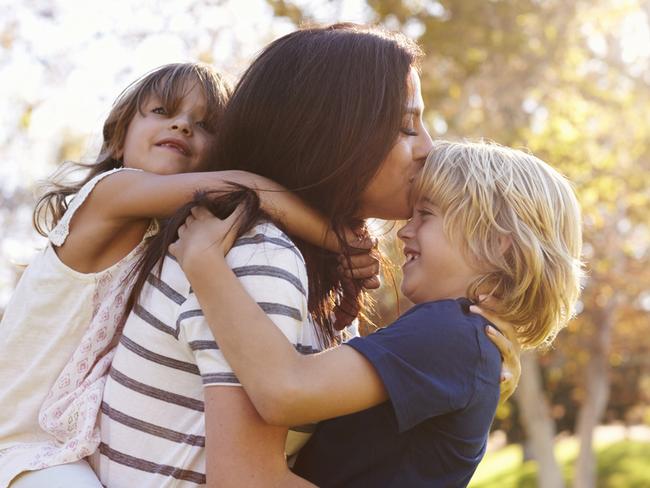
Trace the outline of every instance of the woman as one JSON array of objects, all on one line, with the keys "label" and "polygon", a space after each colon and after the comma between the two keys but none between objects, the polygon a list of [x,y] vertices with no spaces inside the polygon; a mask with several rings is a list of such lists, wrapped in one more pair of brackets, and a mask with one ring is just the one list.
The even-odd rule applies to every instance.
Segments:
[{"label": "woman", "polygon": [[[295,191],[306,203],[320,211],[339,236],[346,257],[354,252],[342,237],[346,227],[358,228],[365,217],[396,219],[410,216],[409,187],[431,147],[431,139],[422,123],[423,102],[416,68],[421,52],[402,35],[346,24],[296,31],[270,44],[244,73],[226,110],[216,151],[216,169],[240,169],[264,175]],[[102,483],[108,486],[190,486],[203,483],[218,486],[309,485],[288,470],[285,459],[285,438],[289,454],[304,440],[303,428],[295,428],[287,439],[287,429],[266,424],[252,406],[214,342],[197,301],[176,261],[166,256],[160,276],[149,274],[153,263],[164,255],[170,231],[159,237],[158,255],[154,245],[134,289],[140,296],[127,321],[104,394],[101,423],[102,444],[94,462]],[[300,351],[312,352],[337,341],[334,297],[343,297],[342,309],[361,302],[359,288],[346,282],[333,255],[289,237],[270,223],[249,226],[228,257],[229,263],[252,296]]]}]

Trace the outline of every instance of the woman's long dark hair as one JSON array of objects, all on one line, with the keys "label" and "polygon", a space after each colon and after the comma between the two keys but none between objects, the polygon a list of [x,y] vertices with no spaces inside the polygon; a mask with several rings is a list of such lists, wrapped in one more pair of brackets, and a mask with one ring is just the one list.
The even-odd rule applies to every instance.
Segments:
[{"label": "woman's long dark hair", "polygon": [[135,280],[131,293],[128,298],[122,321],[124,321],[137,301],[144,286],[151,272],[161,275],[164,261],[160,257],[165,255],[170,245],[178,239],[178,230],[190,214],[192,207],[201,206],[206,208],[214,215],[222,219],[228,217],[237,206],[242,205],[243,209],[239,222],[237,222],[239,235],[245,234],[261,219],[270,219],[266,213],[261,210],[259,197],[254,191],[246,187],[235,183],[231,183],[231,188],[218,191],[199,191],[195,193],[193,200],[182,207],[169,219],[165,223],[160,232],[149,240],[145,252],[135,265],[126,281],[127,283],[133,276]]},{"label": "woman's long dark hair", "polygon": [[[343,238],[345,227],[363,227],[363,222],[356,218],[361,193],[375,175],[396,141],[407,100],[407,77],[421,54],[419,48],[404,36],[375,28],[350,24],[337,24],[332,26],[301,29],[275,41],[265,48],[240,79],[223,116],[212,169],[219,170],[234,169],[250,171],[272,179],[298,194],[304,201],[324,214],[348,255],[353,251]],[[334,325],[335,307],[356,310],[362,299],[359,283],[346,282],[337,269],[336,256],[293,237],[305,258],[309,284],[309,309],[325,345],[334,343],[337,335]],[[148,274],[165,250],[152,245],[144,258],[146,265],[139,267],[139,279],[133,290],[134,297],[139,294]]]}]

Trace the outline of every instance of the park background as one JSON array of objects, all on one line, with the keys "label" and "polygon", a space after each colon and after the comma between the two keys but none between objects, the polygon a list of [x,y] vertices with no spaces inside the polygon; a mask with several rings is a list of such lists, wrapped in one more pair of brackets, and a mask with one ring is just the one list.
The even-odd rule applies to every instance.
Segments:
[{"label": "park background", "polygon": [[[488,454],[473,479],[471,487],[650,487],[650,217],[650,0],[298,0],[148,1],[0,0],[0,312],[6,305],[21,270],[44,241],[31,229],[31,213],[38,185],[62,160],[92,161],[101,141],[101,126],[113,99],[132,80],[163,63],[193,60],[207,61],[236,79],[257,52],[271,40],[309,22],[353,21],[379,23],[417,39],[428,56],[422,64],[422,86],[426,106],[425,119],[433,138],[490,138],[503,144],[528,148],[567,175],[574,183],[584,210],[586,281],[576,317],[548,351],[523,354],[523,376],[515,396],[498,410]],[[397,299],[388,273],[377,299],[375,322],[388,324],[397,314]],[[389,243],[383,251],[399,260],[397,247]],[[379,230],[393,236],[394,225],[378,223]],[[401,312],[409,305],[401,300]]]}]

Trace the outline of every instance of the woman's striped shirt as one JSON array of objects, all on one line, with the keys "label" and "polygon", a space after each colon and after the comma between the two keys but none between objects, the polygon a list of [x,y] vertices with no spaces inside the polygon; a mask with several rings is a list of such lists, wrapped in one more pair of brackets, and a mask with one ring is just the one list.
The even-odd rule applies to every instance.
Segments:
[{"label": "woman's striped shirt", "polygon": [[[93,459],[93,464],[103,484],[112,487],[180,487],[205,484],[205,436],[203,388],[215,385],[241,386],[218,347],[188,282],[179,265],[171,256],[166,256],[160,278],[152,274],[128,319],[106,383],[100,421],[102,442]],[[298,350],[305,354],[319,350],[317,337],[307,309],[307,278],[304,260],[298,249],[284,233],[270,223],[262,223],[236,241],[226,260],[246,289]],[[307,440],[310,428],[296,428],[289,431],[286,453],[292,454]]]}]

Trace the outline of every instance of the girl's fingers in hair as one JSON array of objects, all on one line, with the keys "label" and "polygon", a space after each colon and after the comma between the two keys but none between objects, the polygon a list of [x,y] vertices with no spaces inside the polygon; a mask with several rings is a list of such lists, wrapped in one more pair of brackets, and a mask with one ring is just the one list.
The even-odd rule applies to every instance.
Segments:
[{"label": "girl's fingers in hair", "polygon": [[351,255],[349,259],[342,255],[338,256],[338,261],[343,269],[354,269],[363,268],[374,265],[379,265],[379,261],[373,254],[369,253],[365,253],[361,254]]},{"label": "girl's fingers in hair", "polygon": [[368,289],[377,289],[381,286],[381,282],[379,277],[378,276],[374,276],[372,277],[364,280],[363,283],[363,288]]},{"label": "girl's fingers in hair", "polygon": [[347,243],[352,249],[360,251],[367,251],[377,247],[378,242],[377,238],[367,235],[360,235],[356,233],[350,229],[345,229],[344,236]]},{"label": "girl's fingers in hair", "polygon": [[375,263],[368,266],[362,267],[360,268],[346,269],[342,267],[339,267],[339,271],[342,271],[343,275],[348,278],[359,279],[367,279],[371,278],[379,273],[379,263]]}]

